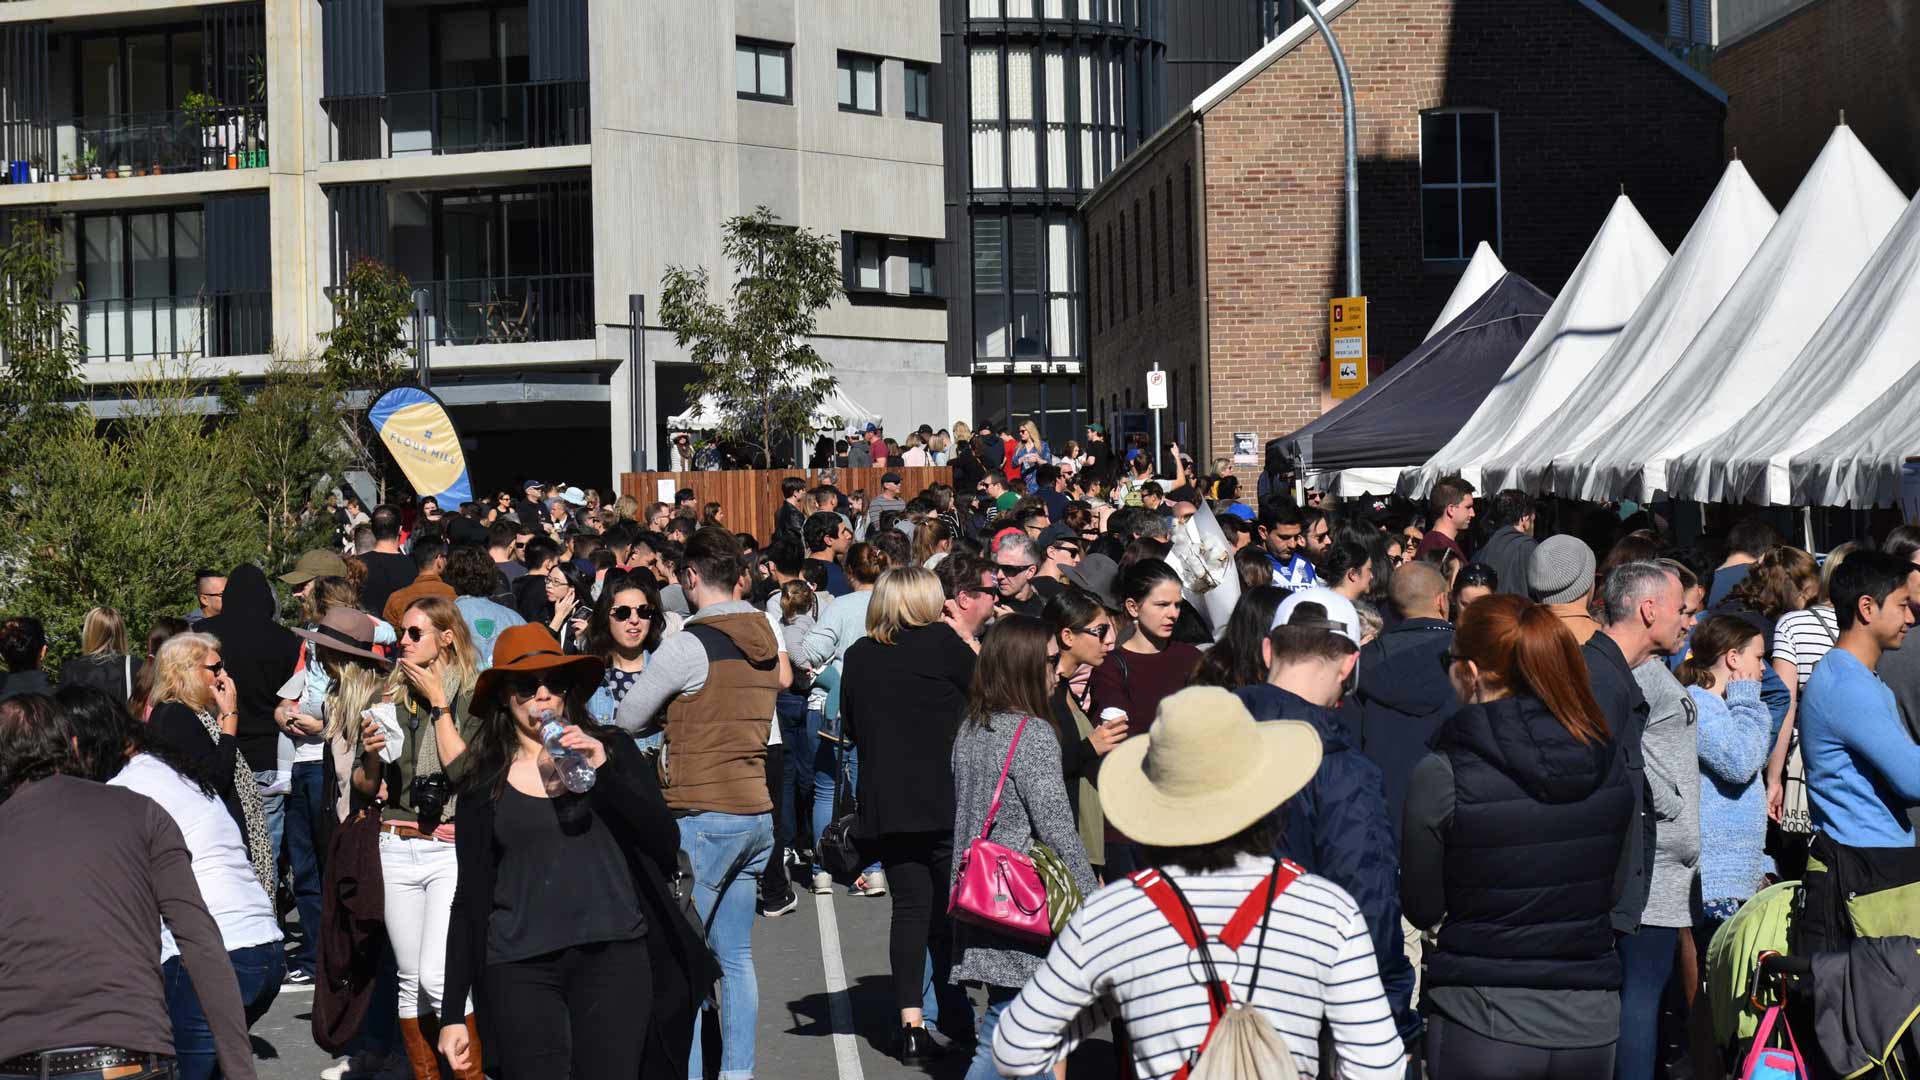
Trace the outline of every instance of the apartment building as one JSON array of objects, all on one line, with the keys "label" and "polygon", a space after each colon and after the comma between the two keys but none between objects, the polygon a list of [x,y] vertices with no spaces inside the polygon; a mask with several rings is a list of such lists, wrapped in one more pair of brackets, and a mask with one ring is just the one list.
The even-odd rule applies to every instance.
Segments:
[{"label": "apartment building", "polygon": [[1290,25],[1300,0],[941,0],[944,111],[946,128],[946,249],[941,274],[949,301],[948,374],[972,380],[972,416],[1001,425],[1032,419],[1056,447],[1079,435],[1089,415],[1086,244],[1076,206],[1147,139],[1172,112],[1260,47],[1275,27]]},{"label": "apartment building", "polygon": [[[937,9],[882,0],[706,0],[700,4],[559,0],[263,0],[218,4],[155,0],[14,0],[0,5],[0,215],[46,217],[60,230],[70,265],[71,313],[97,399],[160,365],[188,359],[202,370],[258,375],[275,353],[318,349],[333,320],[330,294],[356,259],[373,257],[402,271],[418,291],[434,389],[452,408],[480,486],[505,485],[524,471],[605,483],[631,465],[636,442],[654,465],[665,452],[665,418],[686,409],[695,369],[659,325],[655,301],[667,267],[704,265],[724,285],[721,222],[765,204],[784,221],[841,239],[849,296],[823,313],[816,342],[850,397],[894,426],[941,425],[968,411],[966,383],[945,370],[946,306],[934,285],[936,243],[944,237],[941,129],[930,102],[940,43]],[[633,355],[629,297],[644,298],[643,364]]]}]

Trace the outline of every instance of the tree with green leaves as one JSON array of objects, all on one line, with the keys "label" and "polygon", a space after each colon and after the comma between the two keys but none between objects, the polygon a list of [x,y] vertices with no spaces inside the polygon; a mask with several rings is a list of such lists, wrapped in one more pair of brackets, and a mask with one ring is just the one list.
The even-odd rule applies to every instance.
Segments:
[{"label": "tree with green leaves", "polygon": [[247,496],[246,505],[259,528],[262,564],[272,572],[287,568],[301,552],[330,543],[333,524],[324,511],[325,492],[344,472],[352,457],[341,427],[353,418],[339,386],[318,362],[310,358],[276,357],[260,386],[249,390],[231,375],[221,381],[218,394],[227,417],[220,432],[230,446],[229,462]]},{"label": "tree with green leaves", "polygon": [[[345,281],[330,294],[335,326],[321,335],[326,343],[320,359],[323,372],[343,393],[362,392],[368,405],[389,388],[411,381],[407,327],[413,315],[412,287],[404,275],[377,260],[362,258],[351,264]],[[362,410],[343,426],[357,466],[374,477],[382,499],[387,498],[388,463]]]},{"label": "tree with green leaves", "polygon": [[669,267],[662,281],[661,322],[703,370],[688,392],[697,400],[716,402],[718,415],[710,418],[720,439],[757,445],[762,467],[772,463],[774,444],[796,433],[812,434],[814,413],[836,386],[828,364],[806,339],[815,331],[818,311],[842,295],[837,242],[821,233],[781,225],[764,205],[750,214],[725,221],[722,251],[735,268],[735,278],[726,301],[717,300],[706,268]]},{"label": "tree with green leaves", "polygon": [[[31,464],[30,447],[41,438],[74,422],[77,410],[71,405],[85,393],[79,367],[84,353],[55,290],[64,264],[60,237],[38,218],[24,218],[15,222],[10,240],[0,248],[0,476],[18,478]],[[0,486],[0,503],[6,499],[4,486]]]},{"label": "tree with green leaves", "polygon": [[55,658],[73,655],[85,610],[98,604],[117,609],[137,636],[159,615],[178,615],[193,606],[193,573],[200,567],[226,568],[263,557],[260,522],[245,511],[250,497],[234,458],[235,441],[192,404],[198,388],[180,374],[129,386],[122,417],[108,424],[70,423],[42,432],[29,448],[31,466],[18,480],[19,510],[8,545],[11,574],[4,599],[7,609],[35,614],[46,623]]}]

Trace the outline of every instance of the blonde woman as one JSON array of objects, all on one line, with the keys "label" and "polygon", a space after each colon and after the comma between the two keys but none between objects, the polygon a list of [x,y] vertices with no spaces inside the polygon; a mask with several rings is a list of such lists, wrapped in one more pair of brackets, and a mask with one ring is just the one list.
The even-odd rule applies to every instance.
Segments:
[{"label": "blonde woman", "polygon": [[1035,473],[1039,465],[1054,460],[1050,450],[1033,421],[1028,419],[1020,427],[1019,443],[1014,455],[1014,463],[1019,467],[1021,480],[1024,484],[1023,491],[1030,492],[1036,488]]},{"label": "blonde woman", "polygon": [[109,607],[93,607],[86,612],[82,624],[81,647],[83,655],[67,662],[61,670],[60,682],[61,686],[84,685],[100,689],[116,702],[125,703],[132,698],[142,662],[130,655],[124,620],[118,611]]},{"label": "blonde woman", "polygon": [[[456,1024],[467,1017],[465,1002],[443,1003],[447,933],[458,876],[453,840],[454,786],[464,781],[467,743],[476,727],[469,710],[478,673],[471,636],[455,602],[443,597],[420,597],[404,608],[399,625],[399,659],[386,683],[386,696],[397,722],[389,728],[371,718],[361,718],[361,753],[353,768],[353,785],[362,795],[371,796],[384,786],[380,844],[385,920],[399,974],[399,1013],[405,1046],[417,1080],[436,1078],[435,1053],[443,1009]],[[479,1077],[478,1067],[460,1073]]]},{"label": "blonde woman", "polygon": [[195,774],[215,778],[219,796],[241,829],[254,873],[269,896],[275,896],[275,862],[268,824],[254,772],[238,752],[237,690],[222,661],[220,642],[210,634],[183,632],[166,640],[154,662],[157,670],[150,699],[154,706],[148,720],[150,734],[189,755]]},{"label": "blonde woman", "polygon": [[[972,1031],[971,1008],[948,984],[952,936],[946,915],[951,870],[955,791],[951,755],[976,661],[975,653],[942,618],[946,598],[937,576],[922,567],[890,568],[879,577],[866,611],[866,635],[847,649],[840,687],[844,734],[859,750],[857,835],[880,860],[893,900],[889,951],[894,991],[902,1028],[898,1051],[903,1063],[917,1064],[935,1051],[924,1026],[923,976],[927,955],[932,956],[934,988],[945,992],[939,1003],[946,1031]],[[913,702],[910,713],[901,711],[901,702]]]}]

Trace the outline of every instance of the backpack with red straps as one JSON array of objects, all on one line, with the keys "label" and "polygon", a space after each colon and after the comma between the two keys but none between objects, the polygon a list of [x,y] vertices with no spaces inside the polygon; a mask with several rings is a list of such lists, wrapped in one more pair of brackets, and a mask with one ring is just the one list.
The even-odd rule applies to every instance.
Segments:
[{"label": "backpack with red straps", "polygon": [[1218,936],[1210,938],[1237,952],[1258,924],[1260,930],[1246,1002],[1235,1001],[1230,983],[1220,978],[1211,955],[1209,936],[1176,883],[1156,869],[1139,870],[1128,879],[1148,896],[1189,947],[1197,952],[1206,972],[1211,1021],[1199,1047],[1175,1073],[1172,1080],[1299,1080],[1302,1074],[1294,1056],[1276,1029],[1259,1014],[1255,999],[1271,903],[1304,871],[1288,860],[1277,860],[1272,873],[1250,892]]}]

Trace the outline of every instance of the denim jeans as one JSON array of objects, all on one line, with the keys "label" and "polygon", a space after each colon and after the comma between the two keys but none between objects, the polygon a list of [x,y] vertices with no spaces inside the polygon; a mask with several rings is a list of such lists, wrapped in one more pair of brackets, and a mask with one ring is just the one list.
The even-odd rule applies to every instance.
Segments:
[{"label": "denim jeans", "polygon": [[[811,793],[814,786],[815,761],[819,740],[820,713],[806,709],[806,695],[783,692],[776,697],[776,708],[784,751],[784,763],[779,791],[775,794],[779,806],[780,838],[783,847],[793,847],[795,839],[803,833],[796,811],[811,805]],[[807,836],[818,835],[812,830],[807,830]],[[813,816],[810,812],[807,816],[810,824]]]},{"label": "denim jeans", "polygon": [[[273,858],[276,867],[281,859],[285,816],[285,794],[263,794],[260,799],[268,828]],[[263,789],[277,781],[278,768],[254,772],[255,780]]]},{"label": "denim jeans", "polygon": [[[694,873],[696,911],[709,928],[708,941],[723,971],[720,998],[721,1044],[720,1080],[747,1080],[753,1075],[759,994],[751,951],[751,933],[755,919],[755,898],[773,846],[772,814],[741,815],[707,812],[679,817],[680,846],[690,860]],[[708,1018],[702,1013],[696,1020],[688,1074],[691,1080],[701,1080],[705,1075],[700,1025]],[[732,880],[722,880],[737,867]]]},{"label": "denim jeans", "polygon": [[1679,934],[1676,928],[1643,926],[1634,933],[1621,935],[1616,942],[1624,971],[1621,998],[1621,1034],[1616,1046],[1613,1074],[1616,1080],[1654,1080],[1659,1044],[1659,1011],[1665,988],[1675,969]]},{"label": "denim jeans", "polygon": [[[162,965],[163,985],[172,1029],[178,1073],[181,1080],[210,1080],[221,1075],[217,1063],[214,1039],[195,990],[180,958],[174,955]],[[228,953],[239,988],[249,1027],[269,1010],[280,989],[285,966],[281,943],[275,942],[233,950]]]},{"label": "denim jeans", "polygon": [[312,973],[315,969],[315,952],[322,916],[321,854],[316,834],[324,815],[331,811],[325,805],[323,766],[321,762],[297,762],[292,767],[291,792],[285,803],[285,846],[290,867],[292,889],[300,920],[301,940],[292,963],[292,969]]},{"label": "denim jeans", "polygon": [[[978,1042],[975,1053],[964,1080],[1001,1080],[993,1062],[992,1047],[994,1035],[999,1018],[1018,994],[1018,990],[999,987],[988,987],[986,1008],[978,1030]],[[1032,1075],[1036,1078],[1049,1078],[1054,1074],[1049,1070]]]}]

